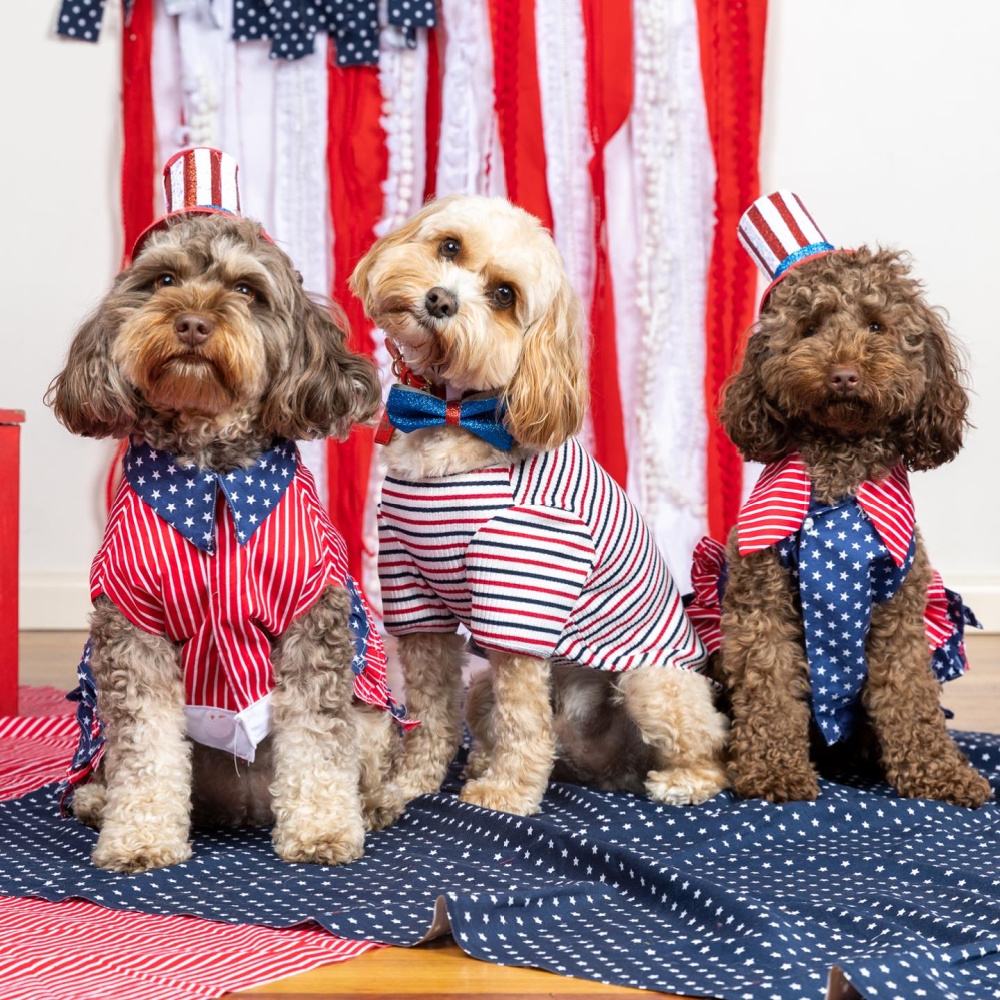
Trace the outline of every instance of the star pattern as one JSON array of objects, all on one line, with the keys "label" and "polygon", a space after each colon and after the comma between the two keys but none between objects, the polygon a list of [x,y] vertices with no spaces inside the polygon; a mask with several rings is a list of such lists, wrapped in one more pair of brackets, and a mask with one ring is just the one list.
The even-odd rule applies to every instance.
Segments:
[{"label": "star pattern", "polygon": [[221,489],[232,515],[238,542],[246,543],[281,499],[295,475],[298,463],[297,450],[292,442],[280,440],[262,454],[253,466],[225,473],[181,463],[169,452],[154,449],[147,444],[131,443],[124,459],[125,477],[132,488],[153,510],[193,544],[210,554],[215,550],[217,490]]},{"label": "star pattern", "polygon": [[[838,965],[868,1000],[909,1000],[923,996],[954,1000],[984,1000],[1000,991],[1000,858],[997,849],[1000,809],[994,802],[974,811],[932,801],[900,799],[885,784],[842,785],[823,780],[819,800],[778,805],[721,794],[699,808],[664,806],[638,796],[552,784],[538,816],[525,819],[461,803],[456,797],[458,760],[444,792],[415,800],[397,825],[367,838],[364,858],[340,868],[285,864],[274,855],[267,829],[196,833],[191,861],[130,877],[99,871],[89,860],[97,833],[75,822],[55,818],[52,786],[0,806],[0,893],[57,900],[76,895],[109,907],[285,927],[312,918],[337,935],[411,946],[428,932],[438,899],[443,897],[457,943],[475,957],[499,963],[540,967],[563,974],[647,989],[740,1000],[821,1000],[831,968]],[[957,743],[1000,789],[1000,736],[956,733]]]},{"label": "star pattern", "polygon": [[[336,39],[336,55],[338,66],[378,64],[380,31],[377,0],[234,0],[234,36],[235,41],[271,40],[270,58],[294,60],[314,53],[316,32],[327,31]],[[387,0],[387,24],[400,31],[408,48],[416,48],[416,28],[433,28],[436,24],[436,6],[434,0]]]},{"label": "star pattern", "polygon": [[915,535],[902,566],[897,566],[869,519],[854,497],[849,497],[833,505],[812,504],[799,532],[778,546],[779,559],[797,580],[810,674],[813,713],[828,745],[846,738],[853,731],[860,693],[868,672],[865,647],[870,626],[872,607],[890,600],[900,588],[915,554]]}]

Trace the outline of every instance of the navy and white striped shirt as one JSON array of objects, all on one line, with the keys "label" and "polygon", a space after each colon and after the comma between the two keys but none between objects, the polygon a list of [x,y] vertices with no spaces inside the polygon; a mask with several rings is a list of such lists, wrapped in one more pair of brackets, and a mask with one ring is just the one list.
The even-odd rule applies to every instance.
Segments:
[{"label": "navy and white striped shirt", "polygon": [[463,623],[481,647],[617,671],[655,663],[700,671],[706,654],[684,611],[677,589],[647,527],[625,493],[574,439],[555,449],[513,463],[414,482],[387,476],[383,487],[379,516],[379,565],[385,624],[389,633],[454,632]]}]

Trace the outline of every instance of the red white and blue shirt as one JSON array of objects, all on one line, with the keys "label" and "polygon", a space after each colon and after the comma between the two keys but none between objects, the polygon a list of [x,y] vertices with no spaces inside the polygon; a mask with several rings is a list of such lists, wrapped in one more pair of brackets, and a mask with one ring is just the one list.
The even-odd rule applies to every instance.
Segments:
[{"label": "red white and blue shirt", "polygon": [[655,664],[700,671],[705,663],[705,650],[685,615],[678,591],[646,525],[626,494],[574,439],[556,449],[507,464],[413,482],[389,475],[383,485],[379,516],[379,566],[385,626],[390,633],[453,632],[464,624],[480,647],[615,671]]},{"label": "red white and blue shirt", "polygon": [[249,468],[223,473],[181,464],[173,455],[133,442],[124,457],[124,475],[108,518],[104,539],[91,569],[91,597],[106,595],[135,626],[180,644],[189,737],[252,761],[256,745],[269,733],[274,675],[271,659],[272,646],[295,619],[311,608],[330,585],[347,588],[352,603],[351,624],[355,639],[355,695],[359,700],[402,716],[386,686],[386,650],[347,571],[345,544],[320,503],[311,473],[301,464],[294,443],[279,440]]}]

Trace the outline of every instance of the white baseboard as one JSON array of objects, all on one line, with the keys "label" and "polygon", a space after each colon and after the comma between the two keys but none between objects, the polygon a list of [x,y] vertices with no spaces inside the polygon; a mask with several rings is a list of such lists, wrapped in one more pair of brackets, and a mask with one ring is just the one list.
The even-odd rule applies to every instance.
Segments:
[{"label": "white baseboard", "polygon": [[88,572],[58,572],[27,572],[20,574],[19,621],[21,630],[86,630],[88,626],[88,617],[91,607]]},{"label": "white baseboard", "polygon": [[[85,630],[91,606],[87,574],[72,572],[38,572],[22,574],[20,593],[20,628],[26,630]],[[986,632],[1000,633],[1000,576],[945,577],[946,585],[962,594],[965,603],[975,611]]]}]

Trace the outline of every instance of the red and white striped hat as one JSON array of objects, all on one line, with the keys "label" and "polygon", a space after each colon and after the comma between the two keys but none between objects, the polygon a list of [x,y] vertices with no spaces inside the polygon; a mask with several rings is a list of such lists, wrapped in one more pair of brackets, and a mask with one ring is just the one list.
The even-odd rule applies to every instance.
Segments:
[{"label": "red and white striped hat", "polygon": [[163,172],[166,213],[140,234],[133,247],[131,257],[135,259],[149,235],[162,227],[167,219],[177,215],[190,213],[227,214],[239,217],[241,212],[238,178],[239,168],[234,158],[225,152],[207,147],[192,147],[177,152],[166,163]]},{"label": "red and white striped hat", "polygon": [[833,252],[835,248],[828,241],[798,196],[789,190],[781,190],[756,200],[740,219],[737,237],[770,283],[761,300],[762,306],[773,287],[789,269],[811,259]]}]

